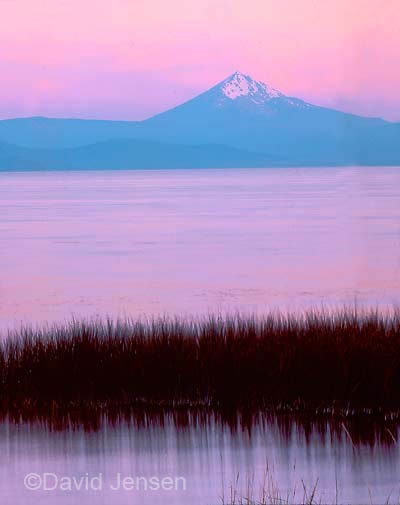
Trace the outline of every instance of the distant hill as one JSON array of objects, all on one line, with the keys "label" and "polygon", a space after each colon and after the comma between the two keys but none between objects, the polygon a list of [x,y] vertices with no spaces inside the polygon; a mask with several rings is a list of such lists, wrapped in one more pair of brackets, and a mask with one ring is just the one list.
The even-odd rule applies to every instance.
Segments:
[{"label": "distant hill", "polygon": [[0,141],[2,141],[26,147],[37,148],[59,148],[78,147],[114,139],[124,139],[128,138],[135,139],[140,128],[141,122],[125,121],[91,120],[71,119],[57,119],[42,117],[32,117],[30,118],[21,118],[4,120],[0,120]]},{"label": "distant hill", "polygon": [[0,171],[43,170],[103,170],[173,168],[196,168],[265,166],[274,162],[265,155],[259,155],[242,150],[218,145],[211,145],[189,146],[128,139],[117,139],[75,148],[46,149],[28,148],[13,145],[6,143],[0,143]]},{"label": "distant hill", "polygon": [[[369,165],[400,165],[400,123],[393,123],[376,118],[367,118],[313,105],[296,98],[286,96],[277,90],[246,75],[236,72],[209,90],[177,107],[140,122],[118,121],[100,121],[69,119],[27,118],[0,121],[0,141],[15,145],[13,156],[8,145],[0,155],[0,169],[14,169],[22,164],[31,169],[43,167],[62,168],[147,168],[210,166],[311,165],[344,165],[348,164]],[[23,151],[22,147],[32,149]]]}]

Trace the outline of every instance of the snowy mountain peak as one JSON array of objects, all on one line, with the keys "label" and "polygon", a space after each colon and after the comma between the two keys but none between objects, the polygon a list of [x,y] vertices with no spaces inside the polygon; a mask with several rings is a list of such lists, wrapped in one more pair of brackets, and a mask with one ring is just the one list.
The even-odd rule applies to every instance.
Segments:
[{"label": "snowy mountain peak", "polygon": [[268,100],[284,96],[282,93],[262,82],[252,79],[251,77],[240,72],[236,72],[221,83],[221,89],[223,94],[228,98],[232,100],[246,96],[256,103],[263,103]]}]

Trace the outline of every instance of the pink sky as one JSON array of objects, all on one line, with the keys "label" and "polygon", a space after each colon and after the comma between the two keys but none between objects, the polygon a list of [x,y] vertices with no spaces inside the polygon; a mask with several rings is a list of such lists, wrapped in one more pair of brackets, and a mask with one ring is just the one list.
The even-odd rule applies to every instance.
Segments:
[{"label": "pink sky", "polygon": [[180,103],[203,91],[237,70],[266,82],[286,94],[300,97],[311,102],[365,115],[379,116],[400,121],[400,0],[74,0],[0,0],[0,118],[39,115],[66,117],[118,119],[141,119]]}]

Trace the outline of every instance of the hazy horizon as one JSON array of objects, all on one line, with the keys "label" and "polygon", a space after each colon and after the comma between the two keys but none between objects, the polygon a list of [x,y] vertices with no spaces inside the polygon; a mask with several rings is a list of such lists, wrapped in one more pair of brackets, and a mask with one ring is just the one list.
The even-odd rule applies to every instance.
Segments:
[{"label": "hazy horizon", "polygon": [[[161,113],[165,112],[195,98],[205,92],[222,82],[223,80],[211,84],[205,89],[181,102],[178,103],[168,108],[162,108],[147,116],[140,119],[121,119],[110,117],[96,117],[92,116],[88,117],[61,115],[39,115],[24,116],[0,117],[0,120],[17,119],[27,119],[42,118],[47,119],[84,120],[123,121],[128,122],[143,121]],[[400,120],[384,118],[383,116],[371,116],[360,114],[342,109],[327,106],[322,104],[309,102],[317,106],[330,108],[364,117],[376,117],[391,122],[400,122]],[[225,77],[229,77],[233,72]],[[244,71],[243,74],[247,74]],[[301,98],[300,96],[295,98]]]}]

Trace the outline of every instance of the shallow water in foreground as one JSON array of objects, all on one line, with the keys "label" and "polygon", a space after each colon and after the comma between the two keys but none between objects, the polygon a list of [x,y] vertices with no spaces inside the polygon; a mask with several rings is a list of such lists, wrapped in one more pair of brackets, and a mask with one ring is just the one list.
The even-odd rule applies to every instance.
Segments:
[{"label": "shallow water in foreground", "polygon": [[266,308],[295,309],[312,305],[352,303],[390,305],[400,302],[400,168],[358,168],[330,168],[219,170],[187,170],[21,173],[0,173],[0,297],[0,323],[2,330],[26,322],[38,323],[77,316],[176,313],[180,315],[235,310],[264,312]]},{"label": "shallow water in foreground", "polygon": [[[284,498],[296,488],[297,492],[291,503],[302,503],[302,478],[307,488],[311,489],[318,479],[317,496],[325,503],[335,503],[337,486],[337,503],[385,503],[389,495],[391,502],[398,503],[400,490],[400,448],[390,437],[399,435],[393,428],[379,442],[367,436],[351,441],[348,434],[353,430],[347,421],[333,429],[323,423],[319,426],[304,426],[293,421],[273,418],[248,425],[222,423],[218,418],[213,416],[182,423],[168,415],[157,420],[146,418],[129,423],[125,420],[115,424],[105,423],[97,430],[85,431],[80,427],[75,429],[49,430],[44,423],[22,424],[17,426],[8,421],[0,424],[0,500],[2,505],[49,504],[86,504],[213,505],[221,504],[221,497],[225,487],[225,496],[229,496],[229,486],[239,477],[237,488],[245,493],[248,477],[254,482],[255,496],[263,481],[265,470],[269,467],[269,476]],[[63,477],[80,479],[85,476],[89,479],[98,478],[85,490],[60,490]],[[175,490],[156,490],[144,489],[150,477],[156,477],[160,483],[164,477],[179,478]],[[118,486],[118,473],[123,477],[143,477],[136,486],[140,489],[110,489]],[[32,473],[38,474],[52,490],[28,490],[27,486],[38,485],[34,477],[24,485],[25,476]]]}]

